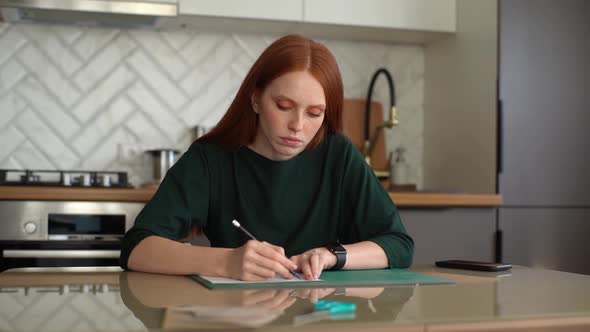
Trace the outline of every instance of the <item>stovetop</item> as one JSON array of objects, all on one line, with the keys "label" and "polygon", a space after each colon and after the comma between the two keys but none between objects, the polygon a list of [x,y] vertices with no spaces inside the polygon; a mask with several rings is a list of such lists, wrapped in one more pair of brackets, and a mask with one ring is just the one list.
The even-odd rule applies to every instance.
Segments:
[{"label": "stovetop", "polygon": [[131,184],[128,181],[128,177],[126,172],[105,171],[85,171],[75,170],[71,171],[57,170],[22,170],[0,169],[0,186],[46,186],[69,187],[122,188],[130,188]]}]

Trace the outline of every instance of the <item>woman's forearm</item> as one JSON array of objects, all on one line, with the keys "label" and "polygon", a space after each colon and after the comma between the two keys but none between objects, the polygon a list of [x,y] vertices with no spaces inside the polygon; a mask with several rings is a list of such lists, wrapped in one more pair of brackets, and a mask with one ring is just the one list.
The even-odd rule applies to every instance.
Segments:
[{"label": "woman's forearm", "polygon": [[363,241],[358,243],[343,245],[347,252],[347,256],[346,263],[343,268],[347,270],[366,269],[374,269],[387,268],[389,265],[388,259],[383,249],[377,244],[371,241]]},{"label": "woman's forearm", "polygon": [[231,249],[219,248],[214,248],[199,246],[192,246],[157,236],[149,236],[141,241],[133,250],[129,256],[128,265],[131,270],[144,272],[179,275],[200,274],[210,276],[227,276],[226,262]]}]

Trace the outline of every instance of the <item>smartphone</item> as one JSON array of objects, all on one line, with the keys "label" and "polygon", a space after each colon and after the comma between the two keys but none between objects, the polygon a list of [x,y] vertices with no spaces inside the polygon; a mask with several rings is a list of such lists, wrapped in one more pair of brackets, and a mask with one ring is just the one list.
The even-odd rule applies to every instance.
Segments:
[{"label": "smartphone", "polygon": [[493,272],[509,270],[512,266],[511,264],[501,263],[487,262],[483,262],[463,260],[446,260],[442,261],[436,261],[435,264],[438,267],[450,268],[472,270]]}]

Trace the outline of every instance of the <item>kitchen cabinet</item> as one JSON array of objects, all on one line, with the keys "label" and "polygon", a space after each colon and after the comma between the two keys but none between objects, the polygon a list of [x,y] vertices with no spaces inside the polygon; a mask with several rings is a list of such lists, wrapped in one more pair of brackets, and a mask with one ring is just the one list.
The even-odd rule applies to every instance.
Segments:
[{"label": "kitchen cabinet", "polygon": [[406,209],[402,208],[399,210],[402,221],[408,232],[414,238],[415,248],[413,264],[433,264],[438,260],[457,259],[483,261],[494,261],[495,219],[495,208],[462,208],[440,209]]},{"label": "kitchen cabinet", "polygon": [[588,243],[588,236],[590,232],[590,209],[580,208],[500,208],[500,228],[503,233],[503,261],[515,264],[538,268],[545,268],[577,273],[590,274],[590,247]]},{"label": "kitchen cabinet", "polygon": [[590,72],[584,70],[590,68],[590,9],[588,0],[571,0],[560,2],[527,0],[518,2],[508,1],[501,2],[500,29],[500,98],[502,102],[502,154],[503,168],[499,178],[500,190],[509,206],[544,207],[583,207],[590,210],[590,177],[587,172],[590,167],[590,157],[587,144],[590,140],[588,99]]},{"label": "kitchen cabinet", "polygon": [[353,0],[303,0],[303,22],[333,24],[351,26],[373,27],[408,30],[454,32],[456,28],[455,15],[455,0],[367,0],[363,1]]},{"label": "kitchen cabinet", "polygon": [[234,18],[251,19],[262,19],[284,21],[301,21],[303,17],[303,7],[302,0],[290,0],[286,1],[266,0],[250,0],[246,1],[240,0],[218,0],[214,1],[204,0],[179,0],[179,15],[197,15]]},{"label": "kitchen cabinet", "polygon": [[[432,265],[436,260],[459,259],[481,261],[494,261],[495,246],[496,212],[495,208],[429,208],[400,208],[399,210],[402,221],[409,234],[414,238],[415,248],[413,265]],[[192,240],[192,245],[209,245],[208,241],[203,235]],[[521,260],[512,260],[513,256],[506,262],[520,262]]]},{"label": "kitchen cabinet", "polygon": [[[495,224],[495,210],[501,203],[501,197],[494,195],[484,195],[416,193],[389,193],[399,209],[402,221],[415,242],[414,264],[433,264],[434,261],[453,258],[492,261],[495,248],[494,244]],[[131,202],[145,203],[154,195],[155,188],[130,189],[116,188],[69,188],[12,186],[0,186],[0,207],[3,201],[88,201],[96,203],[103,202],[117,202],[133,207],[142,206]],[[209,241],[203,235],[191,241],[193,245],[209,245]],[[580,232],[579,237],[586,233]]]},{"label": "kitchen cabinet", "polygon": [[424,135],[423,187],[430,190],[455,191],[470,193],[492,193],[496,191],[497,163],[497,141],[498,123],[497,118],[498,44],[498,2],[494,0],[460,0],[456,1],[457,31],[447,38],[437,40],[425,46],[424,99]]},{"label": "kitchen cabinet", "polygon": [[372,27],[409,30],[455,32],[455,0],[369,0],[361,2],[354,0],[293,0],[285,1],[263,0],[219,0],[215,1],[199,0],[179,0],[179,15],[197,15],[253,19],[266,19],[282,21],[291,21],[352,26]]},{"label": "kitchen cabinet", "polygon": [[139,0],[135,0],[135,2],[145,2],[162,3],[177,4],[178,2],[178,0]]},{"label": "kitchen cabinet", "polygon": [[586,127],[590,119],[588,109],[588,96],[590,77],[590,4],[587,0],[550,1],[523,0],[519,1],[500,1],[500,46],[499,91],[502,102],[501,151],[502,168],[499,174],[499,192],[506,198],[499,214],[499,225],[504,235],[504,259],[517,264],[590,274],[588,236],[590,232],[590,187],[588,145],[590,134]]},{"label": "kitchen cabinet", "polygon": [[455,32],[455,0],[370,0],[362,2],[353,0],[286,0],[282,1],[264,0],[220,0],[216,1],[198,0],[179,0],[179,17],[166,21],[163,26],[168,27],[180,26],[231,32],[237,31],[259,33],[272,33],[276,34],[299,33],[315,38],[339,38],[349,40],[369,40],[385,42],[397,42],[419,44],[425,44]]}]

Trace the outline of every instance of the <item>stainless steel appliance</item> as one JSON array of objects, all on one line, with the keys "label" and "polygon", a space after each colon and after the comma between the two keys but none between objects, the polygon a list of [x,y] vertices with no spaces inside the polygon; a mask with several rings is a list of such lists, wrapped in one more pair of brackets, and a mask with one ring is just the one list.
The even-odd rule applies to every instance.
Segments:
[{"label": "stainless steel appliance", "polygon": [[10,268],[25,267],[101,266],[117,266],[120,253],[121,241],[124,234],[132,225],[137,215],[143,207],[144,203],[112,202],[39,201],[0,201],[0,269],[3,271]]},{"label": "stainless steel appliance", "polygon": [[75,187],[91,187],[114,188],[128,188],[132,186],[128,181],[128,177],[126,172],[92,171],[73,171],[51,170],[22,170],[0,169],[0,185],[9,186],[52,186]]},{"label": "stainless steel appliance", "polygon": [[590,234],[590,160],[588,156],[590,133],[587,127],[590,120],[588,97],[590,77],[590,3],[586,0],[551,1],[524,0],[520,1],[500,1],[500,60],[499,85],[500,107],[498,192],[502,194],[504,202],[498,213],[498,226],[503,244],[497,256],[514,264],[579,273],[590,274],[590,246],[587,241]]}]

